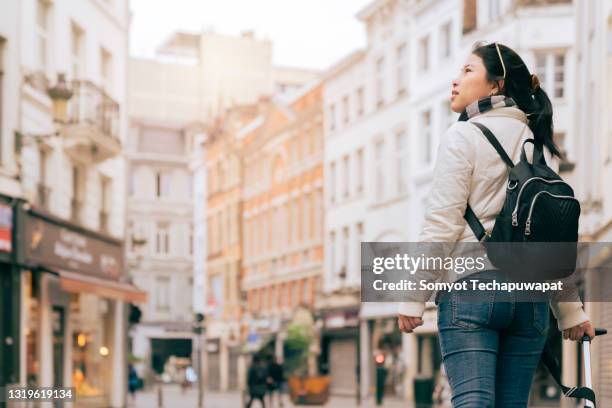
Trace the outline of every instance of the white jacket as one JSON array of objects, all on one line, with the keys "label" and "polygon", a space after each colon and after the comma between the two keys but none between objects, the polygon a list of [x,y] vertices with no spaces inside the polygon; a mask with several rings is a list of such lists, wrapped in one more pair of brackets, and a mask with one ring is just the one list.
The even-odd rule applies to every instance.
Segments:
[{"label": "white jacket", "polygon": [[[478,242],[463,216],[468,202],[486,230],[490,231],[505,199],[505,186],[508,174],[507,167],[479,129],[469,122],[478,122],[488,127],[497,138],[510,158],[516,163],[520,160],[521,148],[525,140],[533,137],[525,113],[516,107],[500,107],[477,115],[466,122],[455,122],[445,133],[440,143],[423,227],[419,242]],[[569,289],[575,291],[574,302],[560,302],[552,298],[550,304],[560,330],[566,329],[589,320],[583,309],[577,290],[574,286],[570,288],[565,283],[564,290],[564,297]],[[425,302],[402,302],[399,307],[399,313],[408,316],[423,316]],[[553,170],[558,171],[559,163],[556,157],[552,158],[549,150],[545,148],[544,155],[547,163]],[[532,144],[527,144],[525,148],[527,157],[531,162]],[[444,279],[454,281],[457,277],[449,273]],[[433,280],[441,277],[429,275],[426,279]]]}]

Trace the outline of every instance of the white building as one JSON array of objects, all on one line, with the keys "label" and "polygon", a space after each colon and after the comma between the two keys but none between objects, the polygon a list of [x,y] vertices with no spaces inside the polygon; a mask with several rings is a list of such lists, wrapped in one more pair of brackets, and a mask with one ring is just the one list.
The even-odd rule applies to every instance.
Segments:
[{"label": "white building", "polygon": [[132,353],[146,360],[139,370],[146,378],[154,369],[160,375],[164,370],[164,365],[170,357],[191,358],[192,347],[193,229],[193,205],[191,193],[192,184],[188,161],[193,132],[184,125],[133,118],[130,127],[130,140],[126,150],[129,167],[127,246],[127,259],[134,282],[150,294],[148,304],[143,307],[141,321],[132,331],[133,341]]},{"label": "white building", "polygon": [[21,268],[21,332],[15,342],[19,347],[19,383],[46,386],[75,386],[80,405],[125,406],[127,371],[126,329],[127,325],[126,302],[144,300],[146,296],[127,283],[122,268],[123,256],[122,247],[125,219],[125,166],[121,153],[126,137],[126,68],[128,21],[128,1],[116,1],[26,0],[21,2],[2,1],[0,7],[1,85],[0,192],[23,198],[26,202],[16,207],[21,240],[15,243]]},{"label": "white building", "polygon": [[[608,243],[612,241],[612,191],[609,180],[612,175],[612,122],[610,118],[612,103],[612,82],[610,78],[612,74],[612,1],[608,0],[587,2],[576,2],[576,80],[574,84],[576,99],[576,108],[573,115],[577,162],[574,171],[574,184],[581,187],[579,191],[582,200],[583,240],[587,242],[601,242]],[[612,282],[608,272],[612,264],[612,259],[609,254],[601,258],[601,269],[597,269],[588,276],[588,283],[585,289],[586,305],[586,312],[597,327],[603,327],[609,330],[612,326],[612,309],[610,301]],[[607,335],[592,342],[592,354],[599,357],[593,359],[593,379],[598,405],[605,406],[612,403],[612,390],[606,386],[612,382],[611,372],[608,368],[612,359],[610,351],[612,337]]]}]

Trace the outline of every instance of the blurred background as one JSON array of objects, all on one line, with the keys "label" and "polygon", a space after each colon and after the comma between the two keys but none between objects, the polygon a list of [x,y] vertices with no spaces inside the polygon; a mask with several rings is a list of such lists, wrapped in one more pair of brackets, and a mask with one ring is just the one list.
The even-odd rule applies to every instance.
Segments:
[{"label": "blurred background", "polygon": [[[249,381],[257,378],[255,356],[279,362],[284,380],[277,380],[285,407],[308,402],[329,406],[451,407],[438,344],[435,305],[427,305],[423,325],[411,334],[400,334],[396,322],[397,303],[360,303],[360,241],[417,241],[441,135],[458,116],[449,109],[450,86],[476,40],[498,41],[518,51],[554,102],[555,139],[565,155],[560,174],[573,186],[582,206],[581,241],[612,242],[612,0],[314,0],[310,1],[84,0],[0,0],[0,360],[0,385],[75,386],[78,407],[245,406]],[[593,342],[593,378],[600,406],[612,405],[612,336]],[[571,386],[584,380],[579,344],[563,340],[551,315],[550,345],[561,362],[563,380]],[[596,326],[612,328],[612,303],[588,302],[595,292],[612,288],[611,276],[588,275],[580,286],[586,309]],[[564,399],[543,366],[538,368],[533,380],[530,407],[576,407],[574,401]],[[612,254],[600,253],[598,262],[612,268]]]}]

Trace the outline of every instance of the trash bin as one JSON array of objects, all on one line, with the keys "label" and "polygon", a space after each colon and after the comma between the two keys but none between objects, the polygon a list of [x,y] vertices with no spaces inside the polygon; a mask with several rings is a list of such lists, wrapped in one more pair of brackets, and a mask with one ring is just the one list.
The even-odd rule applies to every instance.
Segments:
[{"label": "trash bin", "polygon": [[414,379],[414,388],[415,408],[431,408],[433,405],[433,399],[432,399],[434,387],[434,378],[426,377],[418,377]]}]

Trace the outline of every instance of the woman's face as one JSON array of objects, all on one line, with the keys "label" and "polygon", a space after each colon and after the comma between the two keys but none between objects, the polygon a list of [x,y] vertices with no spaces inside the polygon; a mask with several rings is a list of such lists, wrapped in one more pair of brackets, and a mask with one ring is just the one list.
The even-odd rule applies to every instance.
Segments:
[{"label": "woman's face", "polygon": [[452,83],[451,104],[452,111],[459,113],[463,111],[465,107],[473,102],[491,95],[497,91],[497,85],[490,83],[486,78],[486,69],[481,58],[475,54],[471,54],[468,58],[459,75]]}]

